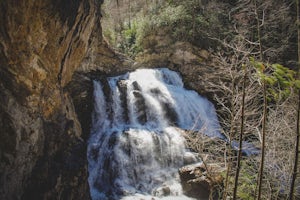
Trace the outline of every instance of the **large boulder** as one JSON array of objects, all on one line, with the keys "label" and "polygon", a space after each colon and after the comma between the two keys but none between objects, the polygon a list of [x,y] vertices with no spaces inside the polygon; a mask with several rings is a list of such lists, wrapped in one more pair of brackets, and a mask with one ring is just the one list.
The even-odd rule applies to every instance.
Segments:
[{"label": "large boulder", "polygon": [[215,164],[206,164],[203,162],[185,166],[179,169],[179,173],[181,182],[183,189],[185,195],[201,200],[210,199],[218,199],[222,196],[223,184],[223,177],[220,175],[223,170],[219,165]]}]

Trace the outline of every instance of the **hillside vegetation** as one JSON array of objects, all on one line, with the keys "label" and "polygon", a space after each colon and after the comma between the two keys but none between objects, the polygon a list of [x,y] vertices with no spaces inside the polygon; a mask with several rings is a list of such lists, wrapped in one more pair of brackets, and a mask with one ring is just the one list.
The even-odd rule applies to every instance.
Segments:
[{"label": "hillside vegetation", "polygon": [[[191,142],[193,148],[200,152],[209,152],[213,158],[207,162],[221,162],[227,169],[224,175],[224,186],[223,199],[295,199],[300,198],[300,182],[295,169],[295,165],[297,161],[296,146],[299,139],[299,80],[297,73],[299,66],[297,47],[298,43],[297,32],[297,2],[293,0],[188,0],[184,1],[174,0],[115,0],[105,2],[102,8],[104,13],[102,18],[103,34],[109,44],[118,51],[140,62],[144,59],[154,55],[171,63],[173,58],[163,58],[167,55],[175,55],[179,48],[188,49],[202,55],[195,58],[192,64],[172,62],[192,69],[198,78],[202,80],[200,84],[205,83],[205,92],[216,106],[223,133],[232,141],[246,140],[259,147],[260,151],[259,155],[247,157],[242,156],[241,151],[233,150],[229,144],[220,144],[221,153],[218,149],[203,144],[199,145],[202,140],[191,134],[192,140],[200,142]],[[201,70],[210,72],[201,74]]]}]

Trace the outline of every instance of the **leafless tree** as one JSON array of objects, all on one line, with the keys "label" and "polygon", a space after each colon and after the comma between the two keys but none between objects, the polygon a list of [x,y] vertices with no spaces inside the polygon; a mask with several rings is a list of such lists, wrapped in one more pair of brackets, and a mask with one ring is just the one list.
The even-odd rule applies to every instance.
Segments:
[{"label": "leafless tree", "polygon": [[[236,133],[243,133],[246,139],[258,144],[259,139],[252,141],[252,138],[259,138],[258,129],[261,125],[261,111],[262,107],[260,103],[262,98],[262,89],[258,81],[254,75],[255,71],[250,69],[252,68],[249,58],[252,53],[248,47],[248,42],[241,37],[237,36],[235,40],[230,42],[224,41],[220,41],[226,49],[233,53],[229,56],[225,56],[220,53],[214,54],[213,59],[215,60],[213,68],[214,68],[214,73],[209,76],[206,76],[207,90],[214,93],[214,99],[217,104],[217,108],[219,115],[219,119],[223,129],[223,133],[228,137],[229,144],[224,155],[227,170],[225,182],[225,190],[223,194],[223,199],[226,199],[228,195],[231,196],[230,187],[237,191],[237,187],[231,186],[230,185],[232,181],[230,177],[234,176],[234,170],[233,166],[239,165],[234,154],[232,147],[232,141],[239,141],[240,134]],[[245,75],[242,65],[246,67],[249,74],[250,75],[245,77]],[[241,122],[242,116],[244,116],[244,127],[242,127]],[[224,70],[228,73],[219,74],[216,72],[221,72]],[[242,146],[234,147],[241,150]],[[243,85],[246,92],[243,94]],[[243,106],[243,97],[245,106]]]},{"label": "leafless tree", "polygon": [[245,111],[245,107],[246,85],[247,72],[245,68],[244,69],[243,87],[242,90],[242,101],[241,110],[242,108],[241,115],[241,127],[239,137],[239,145],[238,152],[237,163],[235,179],[234,187],[233,198],[235,200],[237,196],[237,192],[239,175],[240,171],[242,155],[242,151],[243,145],[242,147],[243,141],[244,127]]},{"label": "leafless tree", "polygon": [[[298,169],[299,152],[300,134],[300,129],[299,125],[300,121],[300,91],[298,88],[298,104],[297,111],[296,130],[296,140],[294,156],[294,165],[293,169],[291,185],[290,190],[289,199],[292,200],[294,195],[295,186],[295,182],[297,177]],[[300,60],[300,23],[299,4],[299,0],[296,0],[297,16],[297,26],[298,40],[297,45],[298,43],[298,66],[299,68]],[[298,67],[298,77],[299,79],[300,70]]]}]

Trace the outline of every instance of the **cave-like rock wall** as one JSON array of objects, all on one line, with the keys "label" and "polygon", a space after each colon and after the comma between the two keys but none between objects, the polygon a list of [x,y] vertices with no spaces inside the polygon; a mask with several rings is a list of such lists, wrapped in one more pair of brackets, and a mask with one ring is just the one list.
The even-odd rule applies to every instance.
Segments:
[{"label": "cave-like rock wall", "polygon": [[[101,16],[100,9],[103,0],[29,0],[25,1],[17,0],[1,0],[0,5],[0,199],[89,199],[89,190],[87,181],[86,141],[88,136],[92,106],[92,84],[88,76],[84,75],[100,66],[103,71],[120,64],[116,56],[105,44],[102,40],[100,20]],[[111,62],[109,64],[92,64],[96,62],[101,63]]]},{"label": "cave-like rock wall", "polygon": [[201,86],[195,72],[203,70],[198,63],[209,59],[206,51],[195,53],[193,49],[187,46],[180,44],[175,45],[172,52],[160,52],[159,55],[146,54],[138,59],[136,64],[127,58],[113,51],[103,40],[100,20],[101,16],[100,8],[103,0],[29,0],[25,1],[17,0],[0,0],[0,7],[0,199],[90,199],[87,178],[86,144],[91,126],[91,115],[93,108],[93,79],[119,74],[140,67],[168,67],[180,72],[185,80],[189,82],[189,87],[202,91]]}]

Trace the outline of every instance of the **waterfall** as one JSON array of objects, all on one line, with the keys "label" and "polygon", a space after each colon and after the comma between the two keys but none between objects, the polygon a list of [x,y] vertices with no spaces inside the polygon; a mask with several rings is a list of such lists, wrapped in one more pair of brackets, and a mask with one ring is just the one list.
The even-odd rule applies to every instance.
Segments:
[{"label": "waterfall", "polygon": [[223,138],[219,131],[219,126],[214,108],[210,102],[193,91],[185,89],[178,73],[165,68],[159,69],[141,69],[120,76],[108,78],[104,81],[94,81],[94,91],[95,105],[93,117],[93,126],[88,146],[89,183],[92,200],[131,199],[168,199],[191,199],[182,195],[177,169],[191,162],[199,162],[198,158],[185,147],[185,141],[182,135],[182,130],[189,130],[200,131],[209,136]]}]

